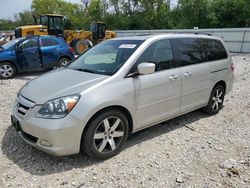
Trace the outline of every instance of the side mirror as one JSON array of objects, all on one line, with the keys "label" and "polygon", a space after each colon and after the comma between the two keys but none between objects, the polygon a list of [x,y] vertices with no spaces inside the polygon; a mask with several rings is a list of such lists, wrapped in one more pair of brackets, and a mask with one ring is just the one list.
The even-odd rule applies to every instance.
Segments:
[{"label": "side mirror", "polygon": [[154,63],[150,63],[144,62],[146,63],[142,63],[137,66],[138,71],[139,75],[144,75],[151,74],[155,72],[155,67],[156,67]]},{"label": "side mirror", "polygon": [[23,47],[22,43],[17,43],[15,49],[15,50],[19,51],[23,49]]},{"label": "side mirror", "polygon": [[17,50],[21,50],[22,48],[22,47],[21,43],[17,43],[19,44],[16,44],[15,49]]}]

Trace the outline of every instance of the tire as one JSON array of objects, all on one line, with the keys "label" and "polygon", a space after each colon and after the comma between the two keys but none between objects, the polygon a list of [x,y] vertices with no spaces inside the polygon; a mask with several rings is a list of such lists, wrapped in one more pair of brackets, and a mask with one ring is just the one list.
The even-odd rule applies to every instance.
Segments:
[{"label": "tire", "polygon": [[82,54],[94,45],[92,43],[89,39],[74,39],[71,44],[71,46],[74,50],[74,51],[77,55],[81,55]]},{"label": "tire", "polygon": [[4,62],[0,63],[0,78],[3,79],[8,79],[13,78],[16,74],[16,68],[12,63],[8,62]]},{"label": "tire", "polygon": [[128,121],[126,117],[123,113],[118,110],[114,109],[110,109],[102,112],[94,117],[88,125],[86,130],[82,136],[81,149],[88,155],[93,158],[100,160],[105,160],[109,158],[114,156],[119,153],[127,138],[128,134]]},{"label": "tire", "polygon": [[218,85],[214,87],[211,93],[209,101],[207,106],[202,109],[204,112],[210,115],[214,115],[218,113],[223,106],[224,99],[225,93],[225,88],[223,86],[219,85]]},{"label": "tire", "polygon": [[60,58],[60,60],[58,62],[58,67],[65,67],[69,64],[70,60],[69,58],[63,57],[64,58]]}]

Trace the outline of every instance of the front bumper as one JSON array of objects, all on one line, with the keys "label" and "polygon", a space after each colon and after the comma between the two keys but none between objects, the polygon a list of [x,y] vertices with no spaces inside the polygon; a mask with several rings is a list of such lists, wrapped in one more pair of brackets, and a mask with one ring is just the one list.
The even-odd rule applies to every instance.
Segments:
[{"label": "front bumper", "polygon": [[30,108],[26,114],[22,118],[15,107],[16,105],[15,103],[12,112],[12,123],[14,118],[16,122],[11,124],[15,125],[18,124],[18,129],[16,125],[15,127],[20,137],[28,144],[38,149],[50,154],[57,156],[71,155],[72,154],[79,153],[82,133],[86,123],[80,119],[79,119],[73,115],[69,114],[65,117],[61,119],[48,119],[36,118],[35,115],[40,107],[36,106]]}]

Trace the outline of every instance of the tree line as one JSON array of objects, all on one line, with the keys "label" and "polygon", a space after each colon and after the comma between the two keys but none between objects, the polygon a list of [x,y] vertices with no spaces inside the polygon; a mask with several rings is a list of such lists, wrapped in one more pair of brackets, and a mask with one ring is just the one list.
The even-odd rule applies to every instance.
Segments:
[{"label": "tree line", "polygon": [[79,4],[67,2],[63,0],[33,0],[30,10],[26,10],[15,14],[15,21],[0,19],[0,30],[10,30],[14,29],[18,26],[33,24],[33,15],[37,16],[41,14],[61,14],[65,16],[64,23],[65,29],[83,29],[88,30],[91,21],[102,21],[106,23],[110,29],[114,30],[153,29],[189,29],[194,27],[205,28],[217,28],[240,27],[250,27],[250,0],[179,0],[174,7],[170,6],[170,0],[81,0]]}]

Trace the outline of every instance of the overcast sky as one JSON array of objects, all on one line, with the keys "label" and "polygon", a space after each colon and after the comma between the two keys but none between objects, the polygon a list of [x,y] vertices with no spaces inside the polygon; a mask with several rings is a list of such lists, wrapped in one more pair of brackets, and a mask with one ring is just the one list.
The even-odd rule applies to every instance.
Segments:
[{"label": "overcast sky", "polygon": [[[14,14],[22,11],[28,9],[30,9],[32,1],[33,0],[0,0],[0,19],[12,19],[14,18]],[[66,0],[66,1],[75,3],[79,3],[81,1],[79,0]],[[178,0],[171,0],[171,4],[176,4],[176,1]]]},{"label": "overcast sky", "polygon": [[[12,19],[14,18],[14,14],[27,9],[30,9],[32,1],[33,0],[0,0],[0,19]],[[71,2],[78,3],[81,1],[79,0],[65,0]]]}]

